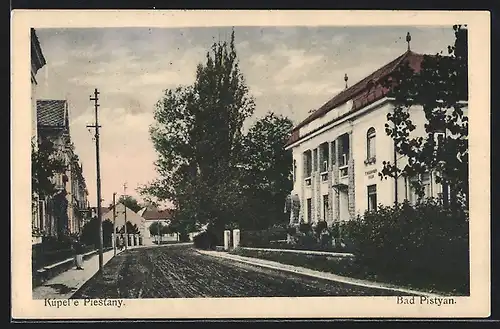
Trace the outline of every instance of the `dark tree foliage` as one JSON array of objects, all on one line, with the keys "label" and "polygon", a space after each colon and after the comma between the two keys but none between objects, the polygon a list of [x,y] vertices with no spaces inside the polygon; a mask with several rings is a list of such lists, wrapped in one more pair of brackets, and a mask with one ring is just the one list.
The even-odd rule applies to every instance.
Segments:
[{"label": "dark tree foliage", "polygon": [[[99,224],[98,219],[95,217],[88,222],[84,225],[80,239],[84,244],[88,245],[92,245],[96,247],[99,245]],[[112,243],[113,223],[109,220],[104,220],[102,224],[103,230],[103,247],[111,247]]]},{"label": "dark tree foliage", "polygon": [[241,168],[241,186],[243,193],[245,209],[242,210],[242,214],[239,218],[239,227],[253,229],[265,229],[275,224],[285,223],[289,220],[283,212],[283,207],[286,197],[293,187],[292,176],[292,153],[284,149],[293,125],[290,119],[270,112],[253,124],[243,139],[243,148],[244,164]]},{"label": "dark tree foliage", "polygon": [[118,202],[123,204],[128,208],[135,212],[137,212],[142,209],[142,207],[134,197],[130,196],[123,196],[123,195],[119,198]]},{"label": "dark tree foliage", "polygon": [[51,178],[57,173],[64,173],[66,169],[66,165],[63,160],[57,157],[56,154],[54,144],[50,139],[44,138],[38,146],[38,149],[32,140],[32,151],[31,155],[32,169],[32,193],[33,197],[36,195],[43,199],[47,196],[51,196],[55,191],[55,185],[51,182]]},{"label": "dark tree foliage", "polygon": [[[448,47],[448,55],[425,55],[419,72],[414,72],[407,64],[397,71],[384,83],[392,89],[389,95],[394,98],[395,109],[393,113],[389,113],[387,117],[386,132],[394,141],[398,155],[407,157],[408,163],[400,169],[389,161],[385,161],[383,169],[380,174],[381,178],[406,176],[415,177],[422,173],[431,171],[436,174],[436,181],[450,188],[450,200],[468,205],[469,178],[468,173],[468,118],[464,110],[468,105],[468,79],[467,30],[465,26],[457,25],[453,27],[455,34],[455,44]],[[427,120],[424,136],[415,136],[411,134],[417,127],[410,114],[410,107],[421,106]],[[418,194],[423,197],[421,183],[418,179],[412,183]]]}]

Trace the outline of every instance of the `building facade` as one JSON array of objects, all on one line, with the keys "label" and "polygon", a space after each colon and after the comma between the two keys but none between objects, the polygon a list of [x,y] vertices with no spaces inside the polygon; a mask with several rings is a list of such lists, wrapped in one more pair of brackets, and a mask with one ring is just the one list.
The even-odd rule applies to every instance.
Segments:
[{"label": "building facade", "polygon": [[161,226],[168,227],[171,223],[173,216],[173,211],[170,209],[165,209],[165,210],[154,208],[143,208],[138,212],[145,220],[145,244],[153,244],[153,240],[154,242],[159,236],[163,242],[170,241],[179,241],[179,233],[170,233],[158,232],[161,234],[152,234],[150,227],[155,223],[161,224]]},{"label": "building facade", "polygon": [[55,187],[55,193],[44,200],[41,205],[44,209],[41,211],[44,233],[49,236],[60,236],[68,234],[80,234],[86,219],[89,215],[87,198],[88,194],[82,166],[75,151],[70,134],[68,101],[64,100],[37,100],[37,118],[38,140],[39,144],[48,139],[53,143],[55,151],[54,156],[62,160],[65,165],[65,171],[55,173],[51,179]]},{"label": "building facade", "polygon": [[[39,70],[46,65],[46,60],[43,54],[35,29],[31,29],[30,33],[31,35],[31,50],[30,54],[31,60],[31,103],[32,147],[37,148],[37,118],[36,101],[37,81],[36,76]],[[40,243],[42,238],[41,233],[41,212],[43,209],[43,202],[40,202],[37,194],[33,192],[32,205],[32,244]]]},{"label": "building facade", "polygon": [[147,240],[148,233],[147,224],[145,218],[124,205],[122,202],[116,204],[114,211],[112,206],[106,210],[101,210],[102,221],[109,221],[114,224],[114,228],[115,232],[122,236],[125,232],[124,226],[125,224],[125,220],[131,224],[136,226],[138,231],[134,233],[127,229],[128,241],[128,245],[138,245],[139,241],[134,242],[134,238],[130,236],[133,235],[137,237],[135,238],[140,238],[141,244],[146,244],[144,240]]},{"label": "building facade", "polygon": [[[389,90],[379,83],[406,62],[418,73],[424,56],[409,50],[397,58],[350,87],[347,87],[347,74],[345,89],[313,113],[294,128],[286,148],[293,151],[293,189],[289,199],[293,201],[290,223],[295,224],[302,222],[315,224],[319,221],[334,222],[350,220],[368,210],[376,209],[378,204],[389,205],[406,200],[417,202],[417,195],[410,183],[411,178],[405,177],[382,179],[377,175],[383,168],[383,161],[395,162],[400,169],[405,166],[407,159],[396,153],[393,140],[385,131],[387,116],[394,108],[392,101],[387,95]],[[425,197],[442,197],[443,187],[435,181],[435,175],[431,171],[419,178],[424,186]],[[424,126],[426,119],[421,107],[415,106],[410,109],[411,120],[417,127],[410,136],[426,136]]]}]

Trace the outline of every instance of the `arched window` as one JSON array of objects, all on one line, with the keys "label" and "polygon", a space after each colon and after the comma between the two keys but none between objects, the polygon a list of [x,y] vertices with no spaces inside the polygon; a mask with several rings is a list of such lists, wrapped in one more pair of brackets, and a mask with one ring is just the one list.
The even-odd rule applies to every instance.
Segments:
[{"label": "arched window", "polygon": [[375,142],[376,132],[374,128],[372,127],[368,129],[367,134],[367,159],[370,159],[375,158],[376,154]]}]

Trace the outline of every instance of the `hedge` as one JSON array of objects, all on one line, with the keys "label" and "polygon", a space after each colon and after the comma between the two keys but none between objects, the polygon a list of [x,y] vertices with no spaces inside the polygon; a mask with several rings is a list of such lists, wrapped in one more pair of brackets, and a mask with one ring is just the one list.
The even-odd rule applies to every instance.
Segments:
[{"label": "hedge", "polygon": [[275,226],[265,230],[242,230],[240,234],[240,245],[248,247],[262,247],[269,246],[272,241],[286,240],[288,235],[288,231],[287,227],[283,226]]},{"label": "hedge", "polygon": [[380,275],[394,281],[409,281],[413,282],[426,281],[448,285],[462,291],[469,291],[469,222],[467,212],[459,209],[451,209],[445,208],[435,200],[430,199],[417,205],[413,206],[406,202],[392,206],[380,206],[376,211],[368,212],[352,221],[347,222],[340,227],[343,236],[352,243],[356,255],[356,259]]}]

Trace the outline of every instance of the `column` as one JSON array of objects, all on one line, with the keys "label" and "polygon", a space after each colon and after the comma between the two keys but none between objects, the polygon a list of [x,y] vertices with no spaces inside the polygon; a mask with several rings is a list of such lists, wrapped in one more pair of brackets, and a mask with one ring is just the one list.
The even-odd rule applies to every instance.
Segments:
[{"label": "column", "polygon": [[238,229],[234,229],[233,232],[233,248],[237,248],[239,246],[240,240],[240,230]]},{"label": "column", "polygon": [[314,208],[313,216],[313,220],[314,226],[321,218],[322,205],[321,184],[321,174],[320,176],[321,169],[321,165],[320,161],[321,157],[321,151],[320,147],[317,147],[316,158],[315,160],[317,164],[316,167],[316,171],[314,174],[314,181],[313,198]]},{"label": "column", "polygon": [[227,251],[230,249],[230,239],[231,231],[229,230],[225,230],[224,233],[224,250]]},{"label": "column", "polygon": [[355,171],[353,155],[353,145],[352,130],[349,134],[349,150],[348,173],[348,208],[350,217],[354,219],[355,213],[355,179],[354,181],[355,175]]},{"label": "column", "polygon": [[[336,156],[335,162],[336,164],[333,169],[333,185],[335,185],[339,183],[339,151],[341,148],[341,139],[337,137],[335,144],[335,158]],[[333,219],[334,221],[338,221],[340,217],[340,197],[339,193],[337,189],[333,189],[333,204],[332,202],[333,208]]]}]

